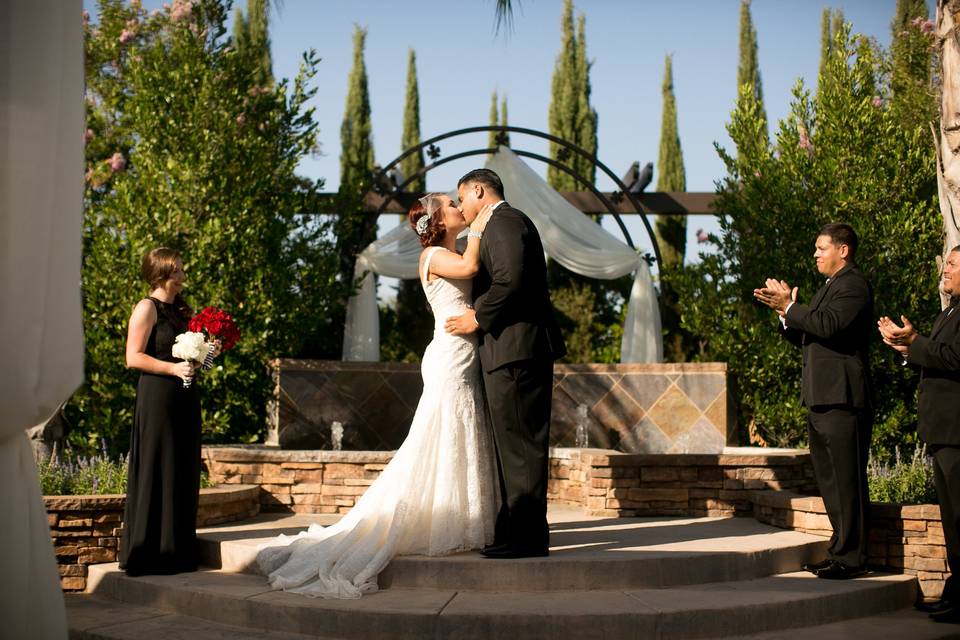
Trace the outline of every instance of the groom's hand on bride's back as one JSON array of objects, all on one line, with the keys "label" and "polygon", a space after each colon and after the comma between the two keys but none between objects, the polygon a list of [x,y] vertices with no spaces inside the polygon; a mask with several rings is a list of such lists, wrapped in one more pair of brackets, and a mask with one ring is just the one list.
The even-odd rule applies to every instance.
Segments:
[{"label": "groom's hand on bride's back", "polygon": [[476,315],[474,309],[469,309],[464,314],[447,318],[445,322],[445,328],[447,332],[453,335],[464,335],[474,333],[479,327],[476,319]]}]

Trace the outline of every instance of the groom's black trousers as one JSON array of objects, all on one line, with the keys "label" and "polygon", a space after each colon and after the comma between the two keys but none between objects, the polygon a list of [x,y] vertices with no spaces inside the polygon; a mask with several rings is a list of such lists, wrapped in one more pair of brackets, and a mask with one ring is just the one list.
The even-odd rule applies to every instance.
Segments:
[{"label": "groom's black trousers", "polygon": [[549,531],[546,517],[549,458],[548,454],[553,380],[553,362],[551,357],[514,362],[484,374],[484,382],[494,434],[500,480],[501,504],[495,527],[495,544],[508,544],[518,549],[534,551],[546,550],[549,546]]}]

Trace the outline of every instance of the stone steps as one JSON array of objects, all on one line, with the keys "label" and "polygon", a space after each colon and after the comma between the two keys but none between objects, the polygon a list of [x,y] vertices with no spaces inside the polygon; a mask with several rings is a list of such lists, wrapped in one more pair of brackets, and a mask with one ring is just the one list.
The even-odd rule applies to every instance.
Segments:
[{"label": "stone steps", "polygon": [[[551,513],[551,557],[493,562],[472,551],[439,558],[417,556],[397,557],[378,577],[381,588],[439,589],[504,592],[652,588],[750,579],[793,571],[806,562],[822,559],[827,543],[822,537],[771,527],[746,518],[585,518],[579,510],[552,508]],[[204,565],[232,572],[260,573],[256,563],[256,546],[281,533],[293,534],[312,523],[331,524],[336,518],[286,517],[264,515],[240,525],[208,528],[199,532]]]},{"label": "stone steps", "polygon": [[172,576],[128,577],[111,564],[91,567],[90,590],[99,597],[222,625],[335,638],[483,638],[509,634],[533,638],[575,637],[580,638],[696,638],[737,636],[746,630],[754,632],[801,628],[812,620],[825,623],[893,611],[910,605],[916,596],[916,581],[912,576],[876,574],[853,581],[822,581],[806,573],[792,573],[756,579],[657,589],[528,592],[489,592],[392,588],[354,600],[323,600],[270,590],[261,576],[210,570]]},{"label": "stone steps", "polygon": [[162,610],[121,603],[91,595],[74,593],[64,596],[70,627],[70,640],[168,640],[175,638],[194,640],[306,640],[317,636],[245,628],[212,622],[204,619],[166,612]]}]

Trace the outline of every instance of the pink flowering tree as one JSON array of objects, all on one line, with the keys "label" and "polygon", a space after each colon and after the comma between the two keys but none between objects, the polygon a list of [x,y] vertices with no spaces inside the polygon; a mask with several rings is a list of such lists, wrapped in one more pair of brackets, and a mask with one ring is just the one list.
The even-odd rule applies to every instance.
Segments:
[{"label": "pink flowering tree", "polygon": [[[776,320],[768,309],[755,303],[750,292],[768,277],[780,278],[799,288],[801,300],[808,301],[822,282],[813,264],[813,241],[820,226],[833,220],[850,223],[862,239],[857,262],[874,286],[877,316],[907,314],[926,330],[938,311],[937,274],[928,257],[942,245],[934,156],[928,121],[891,109],[890,56],[874,43],[852,34],[847,24],[837,34],[814,92],[801,80],[795,84],[789,116],[780,121],[770,145],[756,134],[764,122],[751,96],[743,96],[727,127],[737,152],[717,147],[728,174],[717,183],[717,207],[721,231],[709,244],[712,250],[702,253],[699,264],[688,266],[679,285],[684,326],[700,340],[702,360],[727,362],[738,382],[738,410],[744,440],[778,446],[793,446],[805,443],[806,429],[799,402],[800,354],[779,337]],[[913,438],[915,378],[877,341],[872,357],[878,407],[873,450],[882,456]]]},{"label": "pink flowering tree", "polygon": [[253,441],[264,426],[265,404],[271,389],[266,361],[279,356],[339,354],[337,328],[326,323],[341,307],[347,291],[333,279],[336,258],[326,224],[297,214],[316,210],[315,201],[321,185],[296,175],[298,162],[317,148],[317,126],[307,102],[316,92],[309,87],[318,61],[312,52],[305,53],[298,76],[267,88],[250,85],[253,58],[237,52],[225,34],[226,3],[215,0],[176,0],[151,14],[135,3],[101,0],[96,24],[85,18],[87,111],[83,291],[87,353],[87,383],[69,405],[76,445],[106,437],[118,452],[125,450],[133,409],[134,376],[122,367],[126,324],[132,307],[147,291],[137,276],[142,255],[153,246],[167,245],[181,250],[188,273],[187,300],[196,310],[212,304],[230,311],[243,332],[243,340],[203,377],[204,426],[208,440]]}]

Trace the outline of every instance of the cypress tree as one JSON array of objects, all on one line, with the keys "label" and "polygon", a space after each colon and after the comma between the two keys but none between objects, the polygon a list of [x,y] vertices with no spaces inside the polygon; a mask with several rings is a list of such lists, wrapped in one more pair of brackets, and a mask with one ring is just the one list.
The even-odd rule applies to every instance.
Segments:
[{"label": "cypress tree", "polygon": [[[576,55],[576,94],[578,102],[576,123],[577,143],[587,152],[596,155],[598,146],[597,135],[598,115],[590,103],[591,86],[589,75],[591,64],[587,58],[585,32],[585,17],[582,13],[578,19]],[[573,167],[591,183],[595,182],[596,167],[594,163],[578,155]]]},{"label": "cypress tree", "polygon": [[[561,48],[556,61],[552,81],[551,99],[548,114],[549,133],[553,135],[577,144],[579,136],[575,130],[577,120],[578,98],[576,93],[577,57],[577,43],[574,31],[572,0],[564,0],[563,11],[561,18]],[[553,166],[547,168],[547,180],[555,189],[569,191],[581,188],[574,179]],[[560,147],[551,141],[549,154],[551,158],[557,159]]]},{"label": "cypress tree", "polygon": [[844,13],[840,10],[831,10],[827,7],[823,12],[821,22],[821,54],[818,81],[818,92],[822,84],[829,81],[828,74],[829,67],[828,62],[831,55],[834,51],[834,41],[837,35],[841,30],[844,23]]},{"label": "cypress tree", "polygon": [[242,56],[249,56],[252,65],[251,72],[251,86],[272,87],[274,83],[272,68],[271,43],[269,37],[269,6],[266,0],[248,0],[246,17],[238,7],[235,12],[233,32],[233,38],[237,51]]},{"label": "cypress tree", "polygon": [[[421,143],[419,109],[419,94],[416,67],[416,58],[414,50],[410,48],[408,56],[407,80],[401,146],[402,152]],[[400,170],[405,179],[412,177],[426,165],[423,150],[418,150],[417,152],[406,157],[400,164]],[[407,184],[406,191],[424,192],[426,188],[424,175]]]},{"label": "cypress tree", "polygon": [[371,113],[364,57],[366,30],[357,26],[353,35],[354,54],[353,65],[349,76],[344,115],[341,127],[340,184],[339,191],[339,216],[336,224],[337,246],[341,262],[340,275],[346,281],[352,281],[354,264],[358,253],[376,238],[376,225],[369,215],[362,212],[362,199],[374,169],[374,156],[372,138]]},{"label": "cypress tree", "polygon": [[741,88],[745,85],[749,85],[752,89],[754,98],[756,99],[763,122],[763,131],[767,134],[767,120],[763,104],[762,85],[758,57],[757,34],[753,24],[750,9],[750,0],[742,0],[740,12],[739,48],[740,54],[737,77],[737,89],[738,101]]},{"label": "cypress tree", "polygon": [[821,20],[821,46],[819,72],[818,77],[823,77],[827,67],[827,62],[832,46],[831,9],[828,7],[823,9]]},{"label": "cypress tree", "polygon": [[890,50],[892,58],[891,87],[893,92],[890,107],[908,129],[936,118],[937,107],[932,84],[932,63],[931,44],[920,25],[930,17],[925,0],[898,0],[891,26],[892,37]]},{"label": "cypress tree", "polygon": [[[506,96],[503,96],[501,101],[500,114],[500,126],[508,126],[508,115],[507,100]],[[503,132],[504,146],[510,146],[510,140],[509,133]]]},{"label": "cypress tree", "polygon": [[[496,126],[499,124],[498,103],[498,96],[496,91],[492,91],[489,115],[489,126]],[[495,148],[498,146],[497,139],[497,131],[490,131],[488,134],[488,148]]]},{"label": "cypress tree", "polygon": [[[665,335],[664,348],[665,359],[669,361],[685,361],[688,336],[681,328],[681,316],[678,304],[678,296],[671,282],[671,275],[682,269],[686,246],[687,221],[684,215],[657,215],[653,225],[662,257],[660,268],[662,324]],[[677,111],[673,83],[672,56],[666,55],[661,96],[663,100],[661,134],[658,161],[659,172],[656,190],[662,192],[682,191],[686,189],[685,172],[677,122]]]},{"label": "cypress tree", "polygon": [[[686,190],[685,173],[677,122],[677,111],[673,85],[672,56],[666,56],[662,89],[663,100],[661,134],[658,161],[659,172],[657,190],[663,192]],[[666,215],[657,215],[655,228],[665,266],[673,266],[682,264],[686,245],[686,216]]]},{"label": "cypress tree", "polygon": [[[612,362],[618,360],[619,342],[616,330],[621,321],[619,306],[632,284],[629,278],[613,281],[598,281],[570,272],[551,259],[548,263],[548,278],[554,305],[558,312],[568,351],[566,360],[570,362]],[[549,133],[575,144],[595,156],[597,149],[597,114],[590,104],[591,85],[589,77],[590,65],[586,50],[584,15],[579,16],[575,30],[572,0],[565,0],[561,20],[561,48],[556,60],[552,83],[552,92],[548,115]],[[561,146],[550,143],[550,156],[571,168],[591,184],[595,181],[595,164],[578,154],[562,152],[565,157],[561,160]],[[579,180],[550,165],[547,175],[549,185],[560,191],[576,191],[585,188]]]}]

